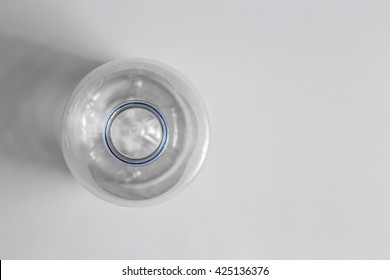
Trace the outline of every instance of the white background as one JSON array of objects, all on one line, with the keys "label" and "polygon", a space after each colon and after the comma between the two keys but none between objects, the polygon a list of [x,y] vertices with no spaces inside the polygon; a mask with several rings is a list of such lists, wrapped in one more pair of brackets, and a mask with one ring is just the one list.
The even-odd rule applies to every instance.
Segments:
[{"label": "white background", "polygon": [[187,189],[174,198],[159,205],[142,208],[124,208],[112,205],[98,199],[85,190],[68,174],[57,173],[37,164],[2,159],[0,168],[0,258],[139,259],[253,259],[345,259],[367,259],[390,258],[390,147],[390,78],[390,1],[214,1],[89,1],[37,1],[2,0],[0,4],[0,30],[5,34],[33,40],[95,60],[104,61],[126,57],[146,57],[162,61],[181,71],[197,87],[207,106],[211,127],[211,141],[208,157],[199,175]]}]

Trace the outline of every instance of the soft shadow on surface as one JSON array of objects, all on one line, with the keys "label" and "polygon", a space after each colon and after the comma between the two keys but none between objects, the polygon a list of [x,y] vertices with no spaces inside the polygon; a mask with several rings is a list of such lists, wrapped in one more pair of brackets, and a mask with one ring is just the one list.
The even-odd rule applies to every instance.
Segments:
[{"label": "soft shadow on surface", "polygon": [[62,154],[60,143],[60,126],[63,109],[73,89],[81,79],[93,69],[103,62],[83,58],[79,56],[46,46],[20,39],[0,34],[0,167],[12,164],[24,163],[41,166],[53,171],[55,170],[65,173],[69,173]]}]

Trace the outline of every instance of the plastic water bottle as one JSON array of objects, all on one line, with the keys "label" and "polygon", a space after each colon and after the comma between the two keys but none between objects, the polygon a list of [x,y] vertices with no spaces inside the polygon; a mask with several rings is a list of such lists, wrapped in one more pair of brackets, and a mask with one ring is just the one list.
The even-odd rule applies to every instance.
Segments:
[{"label": "plastic water bottle", "polygon": [[184,76],[166,65],[155,61],[143,59],[125,59],[107,63],[90,72],[76,87],[64,110],[61,131],[62,148],[66,162],[74,175],[90,192],[105,200],[120,205],[129,206],[150,204],[168,198],[180,190],[194,178],[204,161],[207,153],[209,138],[209,126],[206,109],[200,97],[195,89]]}]

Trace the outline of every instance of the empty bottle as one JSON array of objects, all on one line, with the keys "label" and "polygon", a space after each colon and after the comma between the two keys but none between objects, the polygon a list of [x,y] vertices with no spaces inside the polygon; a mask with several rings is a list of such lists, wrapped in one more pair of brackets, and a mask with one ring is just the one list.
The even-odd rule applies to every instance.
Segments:
[{"label": "empty bottle", "polygon": [[123,59],[105,64],[92,71],[76,87],[64,110],[61,131],[62,150],[67,164],[74,175],[87,189],[100,198],[113,203],[126,206],[145,205],[165,199],[176,193],[194,178],[204,161],[207,153],[209,138],[209,126],[206,109],[196,90],[180,73],[164,64],[155,61],[143,59]]}]

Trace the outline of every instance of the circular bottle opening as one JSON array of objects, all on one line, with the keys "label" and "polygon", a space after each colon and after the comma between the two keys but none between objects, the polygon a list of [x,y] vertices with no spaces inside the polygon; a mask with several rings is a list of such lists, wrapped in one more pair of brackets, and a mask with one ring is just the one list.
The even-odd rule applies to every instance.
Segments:
[{"label": "circular bottle opening", "polygon": [[108,119],[105,129],[105,137],[106,143],[112,155],[123,162],[128,164],[139,165],[150,163],[159,157],[165,148],[168,136],[168,129],[164,118],[160,112],[152,105],[141,101],[134,101],[120,105],[113,111]]}]

